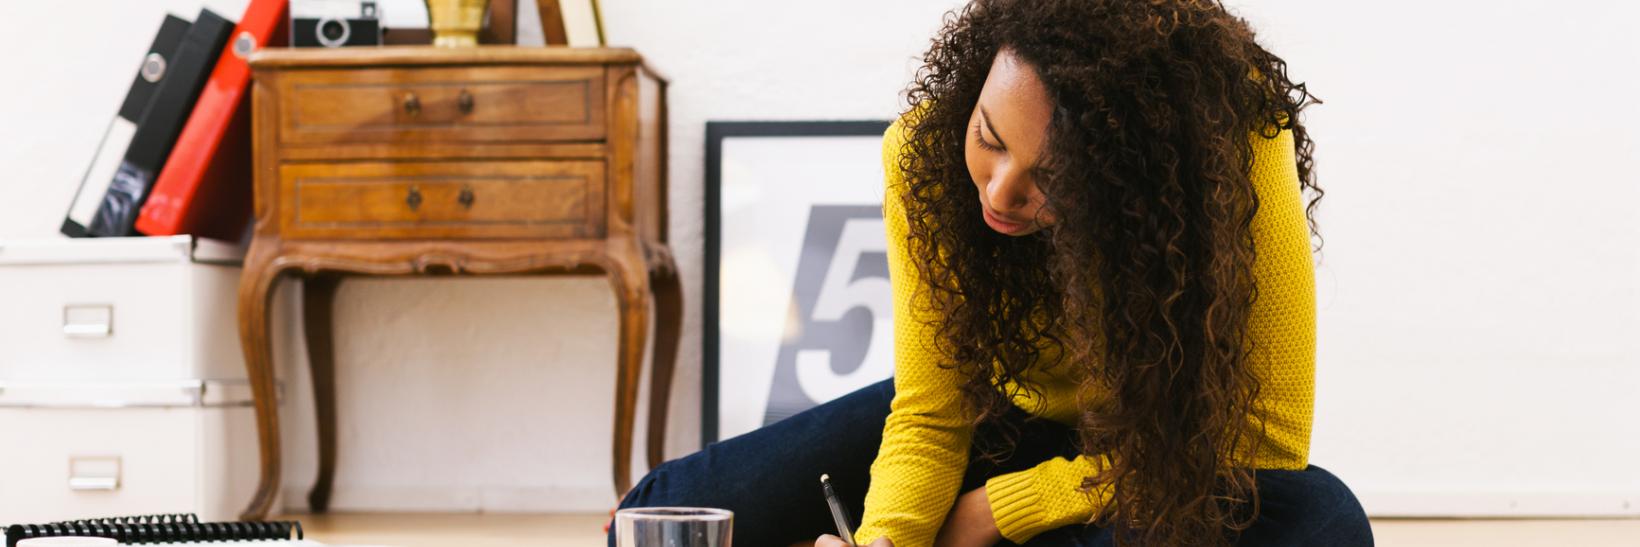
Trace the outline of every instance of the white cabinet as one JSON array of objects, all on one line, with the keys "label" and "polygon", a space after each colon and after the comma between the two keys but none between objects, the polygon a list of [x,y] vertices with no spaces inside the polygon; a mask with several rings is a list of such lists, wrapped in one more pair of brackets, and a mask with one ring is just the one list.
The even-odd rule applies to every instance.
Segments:
[{"label": "white cabinet", "polygon": [[197,513],[206,520],[234,520],[251,498],[258,476],[257,434],[237,331],[237,287],[243,250],[229,243],[177,236],[79,239],[0,240],[0,523],[25,523],[152,513]]}]

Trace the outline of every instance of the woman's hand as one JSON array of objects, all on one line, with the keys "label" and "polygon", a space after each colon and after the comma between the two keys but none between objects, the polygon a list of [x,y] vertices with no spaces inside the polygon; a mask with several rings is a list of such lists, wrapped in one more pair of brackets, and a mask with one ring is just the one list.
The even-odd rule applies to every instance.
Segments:
[{"label": "woman's hand", "polygon": [[[991,547],[1000,541],[1002,537],[993,517],[985,488],[983,486],[959,496],[936,538],[935,547]],[[848,545],[834,535],[823,535],[814,542],[814,547],[844,547]],[[893,547],[888,538],[882,538],[866,547]]]},{"label": "woman's hand", "polygon": [[960,495],[937,535],[935,545],[939,547],[991,547],[1002,539],[992,514],[984,486]]},{"label": "woman's hand", "polygon": [[[826,534],[819,537],[814,543],[814,547],[847,547],[847,544],[838,537],[830,534]],[[866,547],[894,547],[889,538],[885,537],[879,539]]]}]

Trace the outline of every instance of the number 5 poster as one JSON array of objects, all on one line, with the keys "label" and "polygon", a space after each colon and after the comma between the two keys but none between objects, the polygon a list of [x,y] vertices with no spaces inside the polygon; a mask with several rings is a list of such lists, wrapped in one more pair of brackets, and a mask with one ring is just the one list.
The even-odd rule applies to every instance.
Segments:
[{"label": "number 5 poster", "polygon": [[703,443],[708,443],[746,433],[891,376],[893,363],[892,298],[887,269],[885,231],[881,215],[883,193],[882,136],[890,122],[708,122],[707,131],[706,256]]}]

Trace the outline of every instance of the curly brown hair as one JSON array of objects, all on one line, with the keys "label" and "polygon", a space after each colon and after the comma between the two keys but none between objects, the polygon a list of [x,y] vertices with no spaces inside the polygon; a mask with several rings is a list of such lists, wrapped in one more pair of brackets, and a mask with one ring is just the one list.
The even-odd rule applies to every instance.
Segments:
[{"label": "curly brown hair", "polygon": [[[1230,465],[1233,455],[1256,454],[1261,432],[1254,402],[1260,386],[1247,365],[1247,319],[1258,290],[1252,272],[1255,253],[1250,225],[1260,202],[1250,178],[1253,135],[1269,138],[1291,129],[1301,187],[1313,194],[1305,211],[1318,252],[1321,245],[1314,212],[1323,192],[1314,182],[1311,141],[1297,114],[1316,98],[1288,79],[1285,61],[1258,45],[1249,25],[1215,0],[976,0],[947,15],[906,95],[908,138],[898,160],[909,187],[903,197],[910,227],[908,241],[934,310],[943,319],[936,342],[949,365],[965,371],[964,398],[977,423],[1000,415],[1016,394],[1000,388],[1035,390],[1020,379],[1027,369],[1073,366],[1090,388],[1110,395],[1099,405],[1078,402],[1081,451],[1110,457],[1107,470],[1084,481],[1084,490],[1101,489],[1112,497],[1092,522],[1114,528],[1115,538],[1151,545],[1223,544],[1257,517],[1257,491],[1251,467]],[[999,234],[981,221],[980,203],[964,161],[965,130],[993,60],[1004,48],[1034,67],[1054,104],[1044,156],[1033,176],[1059,220],[1050,228],[1020,238]]]}]

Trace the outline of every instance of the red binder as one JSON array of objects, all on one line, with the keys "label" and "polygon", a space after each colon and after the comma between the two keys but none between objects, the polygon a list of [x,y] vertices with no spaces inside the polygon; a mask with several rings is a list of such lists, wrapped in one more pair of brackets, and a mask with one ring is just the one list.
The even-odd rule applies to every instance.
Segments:
[{"label": "red binder", "polygon": [[284,45],[289,0],[251,0],[214,68],[134,225],[138,232],[149,235],[189,234],[231,241],[239,241],[251,214],[252,185],[249,84],[252,78],[246,59],[260,47]]}]

